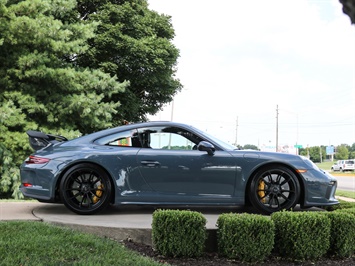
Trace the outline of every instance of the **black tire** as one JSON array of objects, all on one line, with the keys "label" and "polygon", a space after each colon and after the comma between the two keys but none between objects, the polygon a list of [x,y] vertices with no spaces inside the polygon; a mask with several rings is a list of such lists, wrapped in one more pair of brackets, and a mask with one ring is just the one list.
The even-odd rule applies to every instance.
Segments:
[{"label": "black tire", "polygon": [[299,202],[300,194],[300,186],[297,176],[290,170],[283,166],[269,166],[271,167],[266,167],[258,171],[252,178],[249,188],[249,200],[255,209],[264,214],[268,214],[285,209],[291,209]]},{"label": "black tire", "polygon": [[109,205],[111,196],[112,187],[107,173],[100,168],[94,165],[86,163],[73,166],[65,173],[60,184],[60,192],[61,198],[66,207],[77,214],[86,215],[93,214],[103,210]]}]

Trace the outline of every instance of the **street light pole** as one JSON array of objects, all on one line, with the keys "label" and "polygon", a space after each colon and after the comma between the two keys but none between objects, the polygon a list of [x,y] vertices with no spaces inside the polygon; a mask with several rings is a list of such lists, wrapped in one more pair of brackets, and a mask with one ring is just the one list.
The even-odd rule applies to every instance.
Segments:
[{"label": "street light pole", "polygon": [[278,119],[279,111],[278,106],[277,104],[276,115],[276,152],[278,152]]},{"label": "street light pole", "polygon": [[236,124],[236,132],[235,143],[236,148],[237,146],[237,141],[238,127],[238,117],[237,115]]}]

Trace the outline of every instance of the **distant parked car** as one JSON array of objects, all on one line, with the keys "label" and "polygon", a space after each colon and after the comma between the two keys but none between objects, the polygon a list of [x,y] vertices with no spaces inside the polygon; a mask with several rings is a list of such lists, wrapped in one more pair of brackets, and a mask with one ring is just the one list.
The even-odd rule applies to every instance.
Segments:
[{"label": "distant parked car", "polygon": [[345,172],[346,171],[354,171],[355,169],[355,160],[343,160],[342,162],[342,166],[341,171]]},{"label": "distant parked car", "polygon": [[332,165],[331,170],[332,171],[341,171],[341,161],[338,161]]},{"label": "distant parked car", "polygon": [[352,160],[338,160],[331,168],[332,171],[343,171],[341,172],[350,171],[354,171],[355,169],[355,159],[350,159]]}]

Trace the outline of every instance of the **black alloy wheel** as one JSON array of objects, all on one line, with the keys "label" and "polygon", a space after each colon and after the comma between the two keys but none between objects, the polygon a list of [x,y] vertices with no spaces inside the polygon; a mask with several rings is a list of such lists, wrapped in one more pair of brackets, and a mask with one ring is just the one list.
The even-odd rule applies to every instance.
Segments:
[{"label": "black alloy wheel", "polygon": [[269,166],[271,167],[266,167],[258,171],[252,178],[249,189],[249,198],[251,203],[255,209],[264,214],[270,214],[277,211],[285,209],[287,210],[291,209],[299,202],[300,194],[300,185],[297,177],[291,170],[283,166]]},{"label": "black alloy wheel", "polygon": [[66,172],[63,177],[60,184],[60,192],[61,198],[67,208],[76,213],[84,215],[96,213],[104,209],[109,205],[112,189],[109,177],[102,169],[94,165],[86,163],[75,165]]}]

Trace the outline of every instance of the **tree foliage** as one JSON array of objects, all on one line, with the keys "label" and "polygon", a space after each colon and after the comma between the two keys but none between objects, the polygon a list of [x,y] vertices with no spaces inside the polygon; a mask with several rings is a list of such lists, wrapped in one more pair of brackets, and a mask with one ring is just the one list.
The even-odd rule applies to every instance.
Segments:
[{"label": "tree foliage", "polygon": [[323,161],[326,157],[326,147],[324,146],[312,146],[314,147],[304,148],[300,148],[299,150],[299,154],[303,156],[310,157],[308,158],[314,162],[319,162]]},{"label": "tree foliage", "polygon": [[166,103],[171,102],[175,93],[181,89],[181,84],[175,77],[175,68],[179,52],[171,43],[174,33],[169,16],[159,15],[155,11],[149,10],[146,0],[80,0],[78,5],[82,18],[89,22],[100,22],[95,32],[95,38],[90,38],[88,52],[80,55],[77,62],[84,67],[96,68],[112,75],[117,75],[119,81],[130,80],[130,85],[124,92],[111,96],[115,100],[119,100],[122,104],[118,114],[114,118],[116,124],[123,120],[132,121],[146,120],[146,114],[155,114]]},{"label": "tree foliage", "polygon": [[145,114],[156,112],[164,103],[169,102],[181,86],[178,80],[174,79],[175,67],[178,51],[170,42],[174,35],[170,22],[170,18],[149,10],[145,0],[120,1],[90,0],[77,2],[73,0],[0,0],[0,141],[1,145],[0,160],[0,192],[16,191],[14,195],[18,195],[19,176],[18,169],[19,165],[31,152],[25,132],[29,130],[36,130],[73,137],[121,124],[123,118],[131,121],[145,118]]},{"label": "tree foliage", "polygon": [[243,149],[248,150],[259,150],[257,146],[252,144],[247,144],[243,146]]},{"label": "tree foliage", "polygon": [[110,126],[112,118],[120,104],[119,101],[106,101],[104,100],[124,90],[125,84],[117,83],[117,78],[100,70],[81,67],[76,64],[76,58],[88,50],[87,40],[95,36],[94,31],[98,23],[94,22],[89,23],[73,22],[68,20],[67,13],[76,8],[76,1],[56,0],[49,1],[39,0],[26,1],[3,6],[0,23],[1,40],[0,61],[2,65],[0,69],[0,86],[2,93],[1,101],[7,103],[11,109],[19,114],[23,123],[14,125],[7,125],[9,130],[22,132],[28,125],[33,129],[40,128],[58,131],[62,129],[75,129],[83,133]]},{"label": "tree foliage", "polygon": [[352,146],[349,146],[349,159],[355,159],[355,143],[353,143]]},{"label": "tree foliage", "polygon": [[335,158],[339,160],[345,159],[349,159],[349,152],[348,148],[349,146],[345,144],[343,144],[338,146],[337,145]]}]

